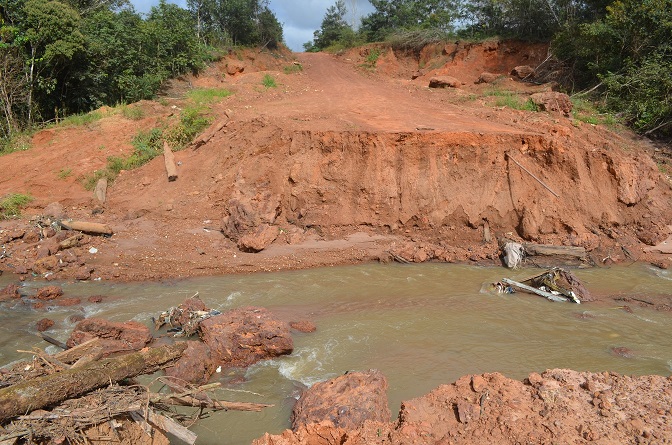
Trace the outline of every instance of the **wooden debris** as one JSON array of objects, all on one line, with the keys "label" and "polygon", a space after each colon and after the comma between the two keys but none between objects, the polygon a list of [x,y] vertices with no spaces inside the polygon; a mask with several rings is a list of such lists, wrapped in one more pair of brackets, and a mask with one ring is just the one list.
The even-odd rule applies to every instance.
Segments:
[{"label": "wooden debris", "polygon": [[73,363],[85,356],[93,353],[97,351],[102,351],[102,343],[100,338],[95,337],[69,349],[65,348],[66,350],[55,355],[56,358],[65,363]]},{"label": "wooden debris", "polygon": [[523,246],[525,249],[527,255],[534,256],[568,256],[582,259],[586,257],[586,251],[584,247],[548,245],[544,245],[528,243],[524,243]]},{"label": "wooden debris", "polygon": [[554,295],[554,294],[540,290],[530,286],[505,278],[503,278],[502,282],[538,295],[548,299],[552,301],[561,302],[566,302],[567,300],[566,298]]},{"label": "wooden debris", "polygon": [[108,185],[108,182],[107,178],[100,178],[97,183],[94,192],[94,196],[100,204],[104,204],[106,201],[106,193]]},{"label": "wooden debris", "polygon": [[0,423],[22,414],[78,396],[97,388],[131,377],[156,371],[169,362],[179,358],[186,347],[185,342],[141,351],[90,363],[80,368],[69,369],[16,384],[0,390]]},{"label": "wooden debris", "polygon": [[87,233],[98,235],[112,235],[113,233],[112,229],[108,225],[99,223],[81,221],[63,220],[58,223],[64,228],[70,230],[75,230]]},{"label": "wooden debris", "polygon": [[84,236],[80,233],[70,237],[64,240],[59,243],[59,249],[61,250],[65,250],[74,247],[78,247],[83,237]]},{"label": "wooden debris", "polygon": [[159,429],[169,433],[184,442],[190,445],[194,444],[197,438],[197,435],[185,427],[171,419],[155,412],[151,409],[147,409],[146,416],[140,411],[134,411],[130,413],[134,420],[141,422],[147,421]]},{"label": "wooden debris", "polygon": [[231,111],[227,109],[226,114],[227,118],[219,121],[213,125],[204,133],[196,139],[190,145],[193,150],[196,150],[206,143],[220,131],[230,123],[230,117]]},{"label": "wooden debris", "polygon": [[164,141],[164,161],[169,183],[170,182],[175,181],[178,176],[173,152],[168,143]]}]

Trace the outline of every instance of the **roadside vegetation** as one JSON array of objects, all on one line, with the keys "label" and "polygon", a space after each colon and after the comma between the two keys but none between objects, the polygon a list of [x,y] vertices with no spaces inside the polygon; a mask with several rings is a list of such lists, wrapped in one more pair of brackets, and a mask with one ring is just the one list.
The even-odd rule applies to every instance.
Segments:
[{"label": "roadside vegetation", "polygon": [[0,199],[0,220],[18,217],[21,213],[21,209],[32,201],[34,199],[28,194],[14,193],[1,198]]},{"label": "roadside vegetation", "polygon": [[[145,16],[136,12],[128,0],[81,1],[77,0],[13,0],[2,4],[0,10],[0,154],[17,150],[16,137],[55,122],[61,125],[81,125],[89,123],[100,117],[94,111],[103,106],[113,107],[155,97],[165,80],[189,73],[196,73],[229,49],[240,45],[261,46],[274,50],[282,41],[282,27],[269,7],[269,0],[188,0],[186,9],[162,0]],[[142,109],[129,106],[122,109],[123,117],[134,120],[142,119]]]},{"label": "roadside vegetation", "polygon": [[[362,18],[356,27],[344,0],[337,0],[325,13],[320,29],[315,31],[313,40],[304,44],[305,51],[338,51],[369,43],[379,43],[418,54],[426,45],[458,40],[482,40],[495,37],[551,42],[551,62],[561,67],[563,87],[568,94],[580,96],[583,102],[589,102],[593,112],[588,113],[585,106],[574,116],[576,120],[591,123],[600,122],[610,124],[621,121],[641,134],[666,138],[672,137],[672,6],[672,0],[581,0],[577,1],[553,0],[371,0],[374,11]],[[505,106],[519,106],[512,97],[498,99]],[[367,59],[367,69],[376,65]]]}]

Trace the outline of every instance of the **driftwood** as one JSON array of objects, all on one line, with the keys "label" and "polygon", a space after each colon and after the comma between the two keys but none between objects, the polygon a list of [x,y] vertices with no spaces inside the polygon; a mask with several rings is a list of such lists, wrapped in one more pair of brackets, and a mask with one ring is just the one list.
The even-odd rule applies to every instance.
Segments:
[{"label": "driftwood", "polygon": [[60,402],[86,393],[92,390],[130,377],[154,372],[167,363],[179,358],[186,347],[186,343],[181,343],[146,350],[117,357],[89,363],[79,368],[74,368],[22,382],[0,390],[0,424],[16,416]]},{"label": "driftwood", "polygon": [[107,178],[100,178],[97,183],[94,192],[94,196],[100,204],[104,204],[106,201],[106,193],[108,185],[108,181]]},{"label": "driftwood", "polygon": [[566,302],[569,300],[563,297],[557,296],[549,292],[546,292],[536,288],[505,278],[503,278],[502,282],[518,288],[538,295],[548,299],[549,300],[557,302]]},{"label": "driftwood", "polygon": [[[139,410],[130,412],[130,414],[135,421],[139,422],[144,429],[147,421],[148,422],[161,430],[169,433],[186,443],[190,445],[194,444],[197,438],[197,435],[185,427],[173,420],[165,416],[159,414],[148,408],[146,414]],[[149,429],[151,432],[151,427]]]},{"label": "driftwood", "polygon": [[59,360],[65,363],[73,363],[85,356],[102,350],[102,343],[100,337],[95,337],[71,348],[65,350],[56,354],[55,357]]},{"label": "driftwood", "polygon": [[173,152],[168,143],[164,141],[164,158],[165,166],[169,182],[175,181],[178,177],[177,170],[176,166]]},{"label": "driftwood", "polygon": [[579,258],[585,258],[586,254],[585,248],[581,247],[568,246],[546,245],[528,243],[524,243],[523,246],[527,255],[532,256],[567,256]]},{"label": "driftwood", "polygon": [[163,377],[158,380],[177,392],[172,394],[159,394],[155,393],[151,394],[149,399],[151,403],[192,407],[208,408],[216,410],[224,410],[247,411],[259,412],[264,408],[270,407],[274,405],[243,402],[233,402],[221,400],[215,400],[209,397],[206,391],[219,387],[221,383],[213,383],[194,388],[190,388],[183,385],[175,379],[170,377]]},{"label": "driftwood", "polygon": [[83,232],[88,233],[99,235],[112,235],[113,233],[112,229],[108,225],[99,223],[80,221],[68,221],[64,220],[60,221],[60,225],[64,228],[70,230],[75,230]]}]

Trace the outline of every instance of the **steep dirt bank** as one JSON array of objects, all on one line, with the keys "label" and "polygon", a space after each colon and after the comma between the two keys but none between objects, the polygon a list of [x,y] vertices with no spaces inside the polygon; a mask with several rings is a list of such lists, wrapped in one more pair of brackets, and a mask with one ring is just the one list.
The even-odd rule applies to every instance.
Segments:
[{"label": "steep dirt bank", "polygon": [[[146,117],[136,122],[113,113],[86,127],[49,129],[34,135],[32,149],[4,156],[0,193],[28,192],[36,198],[23,220],[2,222],[4,253],[0,267],[22,273],[33,271],[51,278],[145,279],[309,267],[386,259],[386,251],[402,250],[413,260],[466,261],[499,264],[497,238],[484,242],[485,222],[493,234],[533,241],[587,247],[593,263],[654,258],[663,268],[669,266],[669,255],[662,255],[672,219],[671,186],[644,150],[644,144],[625,131],[585,124],[556,113],[526,111],[493,105],[494,92],[505,90],[523,98],[551,87],[520,82],[507,75],[512,67],[525,63],[535,67],[545,59],[544,46],[490,43],[483,45],[452,45],[428,48],[416,60],[382,49],[374,67],[367,61],[374,47],[336,57],[328,54],[283,55],[280,59],[251,52],[242,62],[244,73],[224,77],[228,58],[198,78],[176,84],[164,101],[139,103]],[[100,209],[76,179],[104,166],[107,156],[129,154],[131,137],[139,130],[159,126],[173,118],[185,102],[177,96],[187,87],[226,87],[235,93],[212,107],[216,122],[223,123],[227,109],[232,119],[201,147],[176,153],[179,180],[167,182],[161,157],[134,171],[123,172],[108,191],[108,202]],[[80,247],[58,252],[40,247],[49,242],[29,233],[35,230],[29,220],[52,202],[59,202],[64,216],[109,224],[115,232],[111,238],[85,237]],[[460,88],[440,90],[426,88],[429,77],[448,74],[461,80]],[[494,84],[473,84],[484,69],[501,76]],[[276,77],[279,87],[265,89],[260,81],[265,73]],[[282,74],[295,57],[304,69],[298,74]],[[274,241],[260,253],[249,253],[250,245],[267,244]]]},{"label": "steep dirt bank", "polygon": [[[672,432],[670,420],[672,396],[672,379],[659,376],[630,377],[611,373],[593,373],[556,369],[539,374],[533,373],[523,382],[510,379],[498,373],[462,377],[453,384],[441,386],[424,396],[403,402],[396,421],[388,423],[368,421],[358,428],[339,428],[334,426],[335,420],[326,418],[321,423],[311,423],[280,435],[267,435],[255,441],[254,445],[333,444],[351,445],[366,444],[437,444],[471,445],[488,443],[493,444],[609,444],[670,443]],[[347,413],[348,406],[340,408]]]}]

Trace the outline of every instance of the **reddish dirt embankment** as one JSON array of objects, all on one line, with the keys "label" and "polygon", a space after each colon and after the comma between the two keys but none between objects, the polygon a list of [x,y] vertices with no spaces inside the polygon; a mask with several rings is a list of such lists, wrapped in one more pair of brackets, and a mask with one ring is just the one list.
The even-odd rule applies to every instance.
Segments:
[{"label": "reddish dirt embankment", "polygon": [[[33,271],[51,278],[141,279],[298,268],[384,259],[387,251],[403,251],[409,260],[468,261],[499,264],[496,236],[484,242],[485,222],[493,234],[531,241],[586,247],[595,262],[654,258],[664,268],[670,264],[664,241],[670,233],[672,192],[669,182],[646,153],[647,146],[626,131],[590,125],[556,113],[524,111],[495,105],[502,90],[524,101],[531,93],[548,90],[550,86],[516,81],[508,74],[515,65],[537,66],[546,58],[545,46],[492,42],[480,45],[450,45],[427,48],[416,60],[384,49],[373,67],[370,47],[337,57],[325,53],[272,56],[250,52],[241,61],[232,56],[198,77],[176,84],[163,101],[133,104],[143,110],[145,118],[134,122],[108,110],[105,118],[84,127],[48,129],[34,135],[31,149],[1,157],[0,194],[29,193],[36,198],[22,220],[1,222],[4,253],[0,267],[24,273]],[[168,183],[161,157],[136,170],[123,172],[108,190],[108,201],[101,208],[77,180],[104,166],[108,156],[129,154],[131,138],[140,130],[153,128],[174,120],[184,102],[178,95],[189,87],[228,87],[235,94],[211,106],[216,125],[229,122],[196,150],[189,149],[176,153],[179,179]],[[63,205],[62,216],[107,224],[115,231],[111,238],[85,237],[76,248],[40,248],[49,232],[35,233],[28,220],[54,201]],[[458,89],[428,89],[430,77],[449,75],[458,80]],[[282,73],[295,57],[304,69],[297,74]],[[275,77],[278,88],[264,88],[261,81],[266,73]],[[234,76],[225,75],[227,61],[245,69]],[[495,75],[491,83],[474,84],[484,70]]]}]

